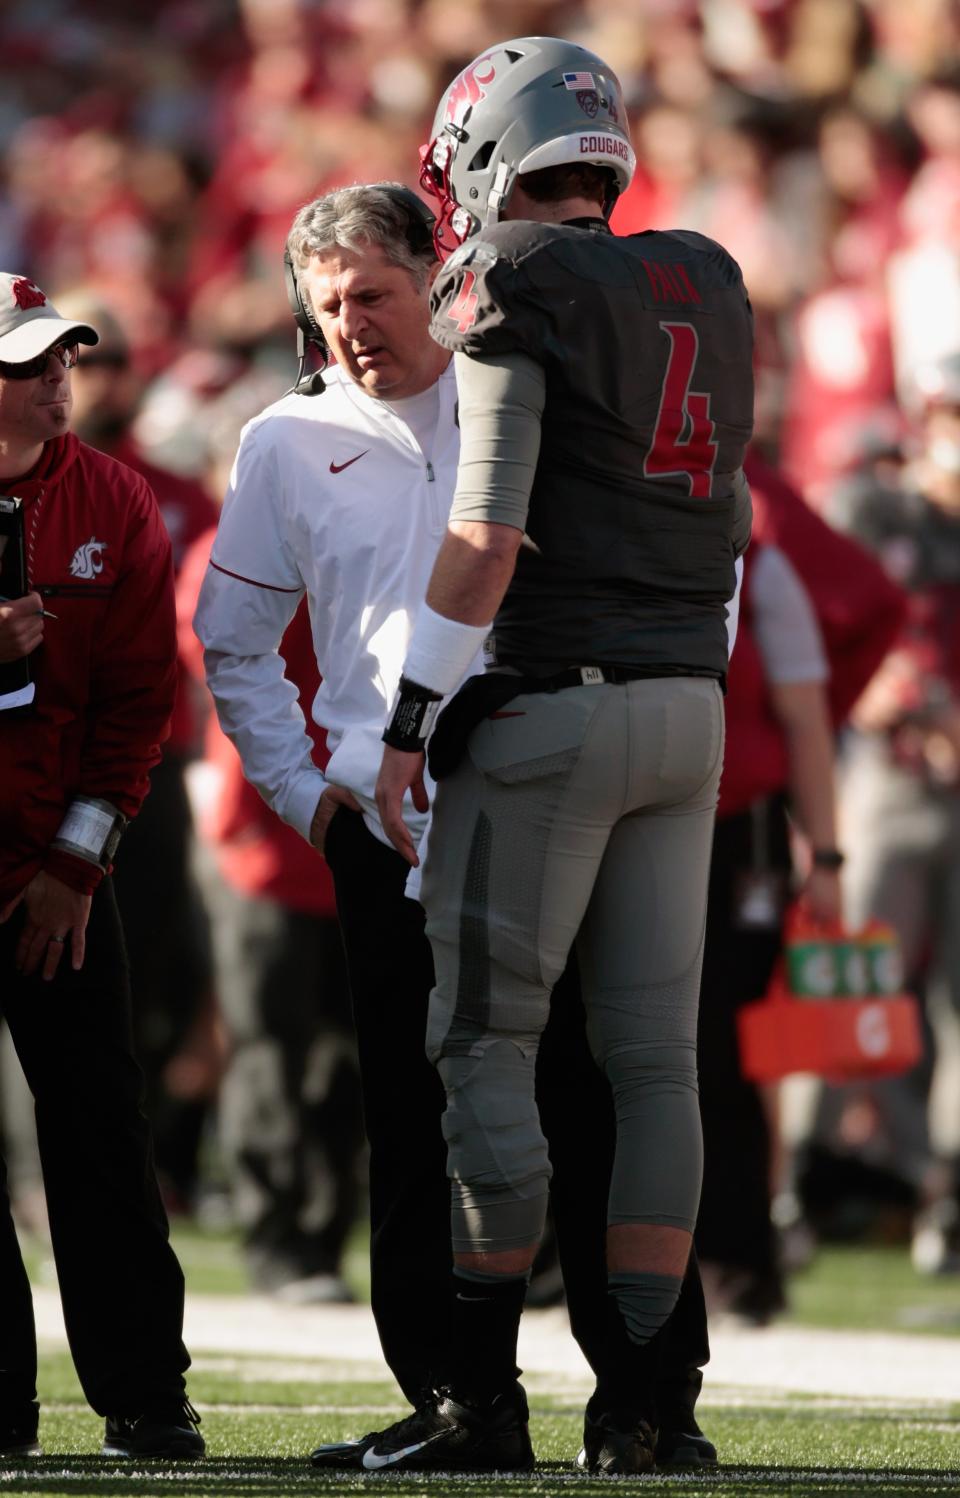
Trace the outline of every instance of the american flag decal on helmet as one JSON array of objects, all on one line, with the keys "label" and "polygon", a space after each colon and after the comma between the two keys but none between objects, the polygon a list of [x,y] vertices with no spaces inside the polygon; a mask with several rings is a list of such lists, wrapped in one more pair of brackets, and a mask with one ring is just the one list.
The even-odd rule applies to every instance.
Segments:
[{"label": "american flag decal on helmet", "polygon": [[596,85],[593,74],[587,71],[578,71],[574,72],[566,72],[562,75],[565,88],[570,91],[589,90],[596,90]]}]

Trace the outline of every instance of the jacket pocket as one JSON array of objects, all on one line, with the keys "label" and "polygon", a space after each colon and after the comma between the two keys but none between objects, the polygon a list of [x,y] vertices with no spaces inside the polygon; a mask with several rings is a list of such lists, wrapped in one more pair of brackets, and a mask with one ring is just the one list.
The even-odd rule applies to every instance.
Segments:
[{"label": "jacket pocket", "polygon": [[35,656],[38,699],[42,693],[47,703],[75,712],[82,711],[91,693],[93,660],[108,611],[113,590],[112,585],[78,584],[74,585],[42,585],[37,587],[45,606],[54,617],[44,621],[44,639]]}]

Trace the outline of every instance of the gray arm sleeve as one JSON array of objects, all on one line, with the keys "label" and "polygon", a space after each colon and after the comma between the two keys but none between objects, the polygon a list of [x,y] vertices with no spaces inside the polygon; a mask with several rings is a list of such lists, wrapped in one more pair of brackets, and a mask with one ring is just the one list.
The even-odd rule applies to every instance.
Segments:
[{"label": "gray arm sleeve", "polygon": [[826,681],[830,674],[818,622],[807,590],[788,557],[775,545],[761,547],[753,565],[750,596],[754,634],[768,680],[777,685]]},{"label": "gray arm sleeve", "polygon": [[455,354],[461,445],[456,489],[449,519],[494,522],[524,530],[540,444],[540,424],[545,398],[545,375],[542,367],[526,354],[514,353],[481,357]]},{"label": "gray arm sleeve", "polygon": [[739,557],[745,552],[749,543],[752,529],[752,498],[748,482],[741,466],[734,476],[735,507],[733,540],[735,556]]}]

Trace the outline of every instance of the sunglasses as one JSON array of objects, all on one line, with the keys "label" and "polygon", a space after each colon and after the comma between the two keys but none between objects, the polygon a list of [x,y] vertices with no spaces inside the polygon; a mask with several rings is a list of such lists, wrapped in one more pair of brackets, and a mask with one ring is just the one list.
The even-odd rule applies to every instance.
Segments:
[{"label": "sunglasses", "polygon": [[77,344],[57,344],[29,361],[17,363],[7,363],[0,361],[0,379],[9,380],[24,380],[33,379],[45,374],[49,359],[53,355],[59,359],[64,368],[69,370],[76,365],[79,352]]}]

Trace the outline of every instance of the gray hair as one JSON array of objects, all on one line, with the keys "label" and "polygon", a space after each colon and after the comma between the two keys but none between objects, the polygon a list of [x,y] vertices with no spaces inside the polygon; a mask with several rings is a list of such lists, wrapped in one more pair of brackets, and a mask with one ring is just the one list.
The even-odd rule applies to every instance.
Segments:
[{"label": "gray hair", "polygon": [[294,219],[287,241],[287,249],[295,268],[302,269],[314,255],[322,255],[337,247],[357,251],[371,245],[380,246],[390,262],[408,271],[420,291],[436,258],[431,246],[418,254],[409,245],[410,218],[406,210],[387,189],[403,187],[400,183],[388,182],[374,185],[355,185],[334,189],[302,207]]}]

